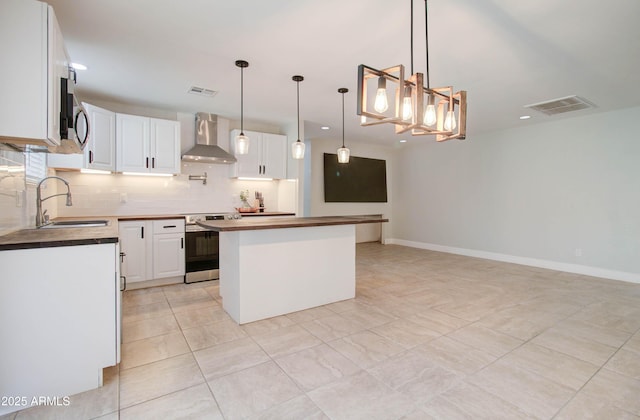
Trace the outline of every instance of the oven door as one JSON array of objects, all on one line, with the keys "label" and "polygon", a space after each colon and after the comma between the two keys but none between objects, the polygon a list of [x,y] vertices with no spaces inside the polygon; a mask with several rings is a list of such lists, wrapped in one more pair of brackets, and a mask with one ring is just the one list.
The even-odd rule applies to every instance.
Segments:
[{"label": "oven door", "polygon": [[201,281],[219,279],[219,233],[214,231],[197,229],[191,229],[187,228],[185,235],[185,270],[186,268],[185,283],[191,283]]}]

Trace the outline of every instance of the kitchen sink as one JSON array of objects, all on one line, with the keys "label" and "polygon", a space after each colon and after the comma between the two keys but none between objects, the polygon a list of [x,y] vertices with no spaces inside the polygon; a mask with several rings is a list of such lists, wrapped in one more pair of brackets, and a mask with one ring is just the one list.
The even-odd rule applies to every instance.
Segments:
[{"label": "kitchen sink", "polygon": [[64,228],[94,227],[103,227],[108,225],[108,220],[69,220],[67,221],[55,221],[48,224],[40,227],[41,229]]}]

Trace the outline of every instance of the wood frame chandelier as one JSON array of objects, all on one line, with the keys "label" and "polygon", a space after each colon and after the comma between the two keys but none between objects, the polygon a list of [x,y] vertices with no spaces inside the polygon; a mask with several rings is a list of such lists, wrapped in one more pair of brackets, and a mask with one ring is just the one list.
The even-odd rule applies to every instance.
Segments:
[{"label": "wood frame chandelier", "polygon": [[[403,64],[380,70],[361,64],[358,69],[357,114],[361,116],[361,127],[387,123],[394,124],[396,134],[410,132],[412,136],[427,135],[435,135],[438,142],[454,139],[466,139],[467,91],[454,92],[453,86],[437,87],[431,88],[429,78],[428,20],[427,0],[424,0],[425,17],[426,73],[413,73],[413,0],[411,1],[411,76],[405,80],[405,70]],[[393,106],[389,107],[388,93],[392,93],[394,98]],[[370,91],[375,91],[375,95],[371,95]]]}]

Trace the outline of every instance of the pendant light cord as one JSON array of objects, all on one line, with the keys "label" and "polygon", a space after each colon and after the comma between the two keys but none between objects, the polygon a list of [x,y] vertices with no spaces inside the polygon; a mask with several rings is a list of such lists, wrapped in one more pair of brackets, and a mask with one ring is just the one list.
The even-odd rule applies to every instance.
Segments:
[{"label": "pendant light cord", "polygon": [[411,73],[413,76],[414,72],[414,57],[413,50],[414,52],[413,39],[413,27],[414,29],[413,22],[413,15],[414,15],[413,11],[414,9],[413,4],[413,0],[409,0],[411,1],[411,6],[410,11],[411,9],[410,18],[411,16],[410,30],[411,32],[410,37],[410,41],[411,55],[410,53],[411,61]]},{"label": "pendant light cord", "polygon": [[241,135],[244,135],[243,130],[243,74],[244,68],[241,67]]},{"label": "pendant light cord", "polygon": [[426,73],[427,89],[430,89],[429,66],[429,53],[428,30],[428,23],[427,0],[424,0],[425,6],[425,37],[426,59]]},{"label": "pendant light cord", "polygon": [[344,140],[345,136],[345,123],[344,96],[344,92],[342,92],[342,148],[345,148]]},{"label": "pendant light cord", "polygon": [[299,95],[299,81],[296,81],[297,85],[297,123],[298,137],[298,141],[300,141],[300,119],[299,115],[300,115]]}]

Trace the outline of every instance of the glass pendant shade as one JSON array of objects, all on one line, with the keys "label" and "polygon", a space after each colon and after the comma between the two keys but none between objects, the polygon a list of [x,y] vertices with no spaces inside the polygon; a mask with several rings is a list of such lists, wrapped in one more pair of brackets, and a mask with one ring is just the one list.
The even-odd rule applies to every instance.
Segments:
[{"label": "glass pendant shade", "polygon": [[248,154],[249,150],[250,138],[241,132],[235,139],[235,150],[236,154],[243,155]]},{"label": "glass pendant shade", "polygon": [[447,131],[451,131],[455,130],[457,126],[456,121],[455,112],[451,110],[447,112],[447,113],[444,124],[444,129]]},{"label": "glass pendant shade", "polygon": [[342,147],[337,150],[338,163],[349,163],[350,153],[350,149],[349,149],[345,147]]},{"label": "glass pendant shade", "polygon": [[383,76],[378,79],[378,87],[374,104],[374,108],[377,112],[382,113],[388,110],[388,101],[386,89],[386,80]]},{"label": "glass pendant shade", "polygon": [[294,159],[302,159],[304,158],[305,150],[305,144],[299,140],[298,140],[292,144],[292,155]]}]

